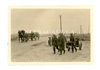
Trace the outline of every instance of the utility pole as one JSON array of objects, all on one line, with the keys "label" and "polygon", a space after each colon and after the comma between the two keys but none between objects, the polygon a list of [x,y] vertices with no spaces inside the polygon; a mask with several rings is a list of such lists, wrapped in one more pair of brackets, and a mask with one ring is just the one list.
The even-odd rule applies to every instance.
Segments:
[{"label": "utility pole", "polygon": [[61,15],[60,16],[60,31],[62,34],[62,26]]},{"label": "utility pole", "polygon": [[82,27],[80,24],[80,34],[83,34]]},{"label": "utility pole", "polygon": [[80,26],[80,35],[81,33],[81,24]]}]

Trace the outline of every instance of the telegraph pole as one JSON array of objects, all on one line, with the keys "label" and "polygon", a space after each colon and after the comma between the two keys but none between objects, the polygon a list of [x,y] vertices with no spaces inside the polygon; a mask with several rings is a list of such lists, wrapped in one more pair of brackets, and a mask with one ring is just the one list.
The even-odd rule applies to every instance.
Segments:
[{"label": "telegraph pole", "polygon": [[80,26],[80,35],[81,33],[81,24]]},{"label": "telegraph pole", "polygon": [[80,24],[80,34],[83,34],[82,26]]},{"label": "telegraph pole", "polygon": [[61,15],[60,16],[60,31],[62,34],[62,26]]}]

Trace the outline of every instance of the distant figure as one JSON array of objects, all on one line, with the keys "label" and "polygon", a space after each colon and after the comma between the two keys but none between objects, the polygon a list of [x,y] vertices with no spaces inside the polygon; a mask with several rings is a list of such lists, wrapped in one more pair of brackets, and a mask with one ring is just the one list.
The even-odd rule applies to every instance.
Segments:
[{"label": "distant figure", "polygon": [[52,37],[47,37],[49,38],[48,43],[49,46],[52,46]]},{"label": "distant figure", "polygon": [[57,38],[55,34],[53,34],[52,41],[53,49],[55,55],[56,52],[56,48],[59,52],[58,46],[58,42]]},{"label": "distant figure", "polygon": [[76,44],[76,46],[79,46],[79,38],[77,38],[79,37],[75,38]]},{"label": "distant figure", "polygon": [[71,32],[70,36],[70,40],[72,49],[72,54],[74,52],[74,48],[77,53],[77,49],[75,45],[75,39],[73,34]]},{"label": "distant figure", "polygon": [[62,55],[62,50],[65,55],[65,38],[63,34],[61,33],[60,32],[58,39],[59,48],[60,54],[58,55]]},{"label": "distant figure", "polygon": [[19,29],[18,33],[19,43],[21,39],[21,31]]}]

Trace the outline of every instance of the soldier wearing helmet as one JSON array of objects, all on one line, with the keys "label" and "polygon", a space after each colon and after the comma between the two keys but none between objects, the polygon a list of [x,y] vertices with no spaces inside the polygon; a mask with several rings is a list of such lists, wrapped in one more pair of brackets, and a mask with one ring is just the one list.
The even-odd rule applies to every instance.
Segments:
[{"label": "soldier wearing helmet", "polygon": [[61,33],[60,33],[58,38],[59,48],[60,54],[58,55],[62,55],[62,50],[65,55],[65,38],[63,34]]},{"label": "soldier wearing helmet", "polygon": [[52,44],[52,37],[47,37],[49,38],[48,43],[50,47]]},{"label": "soldier wearing helmet", "polygon": [[75,39],[73,34],[71,32],[70,36],[70,40],[72,49],[72,54],[74,52],[74,48],[76,52],[77,50],[77,49],[75,45]]},{"label": "soldier wearing helmet", "polygon": [[56,48],[59,52],[58,46],[58,42],[57,38],[55,34],[53,34],[52,41],[53,49],[54,55],[56,52]]}]

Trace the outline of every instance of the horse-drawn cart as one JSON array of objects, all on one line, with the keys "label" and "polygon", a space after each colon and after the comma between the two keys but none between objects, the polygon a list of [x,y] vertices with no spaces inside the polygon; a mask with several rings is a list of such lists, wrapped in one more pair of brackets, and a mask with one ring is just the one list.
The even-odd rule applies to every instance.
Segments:
[{"label": "horse-drawn cart", "polygon": [[67,41],[66,44],[66,49],[67,47],[69,52],[72,47],[73,46],[79,48],[80,51],[82,48],[82,41],[78,41],[80,40],[76,38],[74,42]]}]

